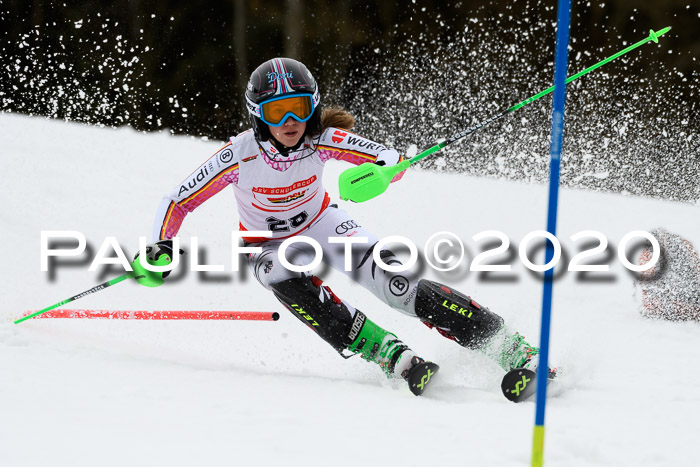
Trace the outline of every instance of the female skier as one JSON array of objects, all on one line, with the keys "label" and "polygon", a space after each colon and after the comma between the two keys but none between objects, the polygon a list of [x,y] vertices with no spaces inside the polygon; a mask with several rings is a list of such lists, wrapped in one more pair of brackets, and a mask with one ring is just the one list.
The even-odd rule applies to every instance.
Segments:
[{"label": "female skier", "polygon": [[[396,274],[378,267],[373,257],[373,251],[378,239],[351,216],[332,203],[322,184],[324,162],[334,159],[360,164],[394,165],[404,159],[396,151],[349,132],[354,123],[353,116],[340,109],[321,109],[319,89],[310,71],[297,60],[276,57],[260,65],[250,76],[245,95],[252,128],[234,137],[163,199],[157,210],[154,232],[154,245],[148,249],[148,261],[155,261],[165,254],[172,259],[172,243],[186,215],[228,185],[232,185],[236,198],[241,230],[252,233],[243,239],[247,246],[261,248],[249,256],[249,265],[256,279],[298,318],[341,354],[360,354],[365,360],[377,363],[388,376],[406,379],[411,390],[417,396],[424,391],[439,366],[421,358],[395,335],[372,321],[362,312],[336,295],[313,274],[286,269],[279,260],[278,251],[283,240],[301,234],[317,241],[322,247],[323,261],[348,275],[391,307],[418,319],[444,336],[468,348],[482,350],[492,357],[506,370],[536,367],[538,349],[527,344],[519,334],[508,331],[501,317],[462,294],[446,286],[420,278],[408,271]],[[292,265],[308,265],[316,255],[304,243],[294,243],[284,255]],[[366,237],[368,242],[352,245],[352,271],[345,271],[345,245],[332,242],[333,237]],[[382,250],[379,255],[386,265],[402,264],[390,250]],[[260,231],[271,231],[271,237],[260,237]]]}]

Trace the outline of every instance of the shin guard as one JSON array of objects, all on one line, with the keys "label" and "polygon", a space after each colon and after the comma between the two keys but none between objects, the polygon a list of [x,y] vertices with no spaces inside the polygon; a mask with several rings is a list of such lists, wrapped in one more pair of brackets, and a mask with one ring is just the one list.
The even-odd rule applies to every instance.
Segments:
[{"label": "shin guard", "polygon": [[363,359],[378,364],[389,377],[402,377],[416,355],[392,333],[385,330],[370,320],[360,311],[342,301],[326,286],[322,286],[322,281],[316,277],[304,277],[286,280],[270,286],[280,302],[342,355],[345,349],[360,355]]},{"label": "shin guard", "polygon": [[503,325],[503,320],[500,316],[481,306],[469,297],[438,283],[426,280],[420,280],[418,287],[415,309],[417,315],[428,327],[436,327],[441,334],[456,341],[461,345],[473,349],[479,349],[485,346]]},{"label": "shin guard", "polygon": [[357,331],[352,331],[362,324],[353,324],[365,317],[362,313],[345,304],[327,287],[321,285],[322,281],[315,276],[311,277],[304,276],[299,278],[292,278],[270,286],[279,301],[299,319],[313,330],[323,339],[339,352],[347,349],[357,335]]}]

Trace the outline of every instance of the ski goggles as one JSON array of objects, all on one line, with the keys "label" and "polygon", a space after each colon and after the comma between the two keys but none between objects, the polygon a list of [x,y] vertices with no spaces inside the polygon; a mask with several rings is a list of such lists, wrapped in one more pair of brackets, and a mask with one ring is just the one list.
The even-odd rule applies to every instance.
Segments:
[{"label": "ski goggles", "polygon": [[312,115],[315,109],[314,100],[312,94],[297,94],[290,96],[282,96],[265,101],[260,104],[260,117],[263,122],[270,126],[276,127],[280,126],[290,117],[302,123],[308,120]]}]

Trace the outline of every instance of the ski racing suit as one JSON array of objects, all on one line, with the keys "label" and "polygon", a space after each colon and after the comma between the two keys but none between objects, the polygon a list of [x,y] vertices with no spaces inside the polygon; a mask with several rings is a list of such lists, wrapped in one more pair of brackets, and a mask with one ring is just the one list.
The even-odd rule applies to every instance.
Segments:
[{"label": "ski racing suit", "polygon": [[[306,136],[297,150],[283,157],[272,143],[257,141],[251,129],[239,134],[207,160],[161,201],[157,211],[153,234],[155,242],[175,237],[186,215],[227,186],[232,185],[237,203],[241,231],[271,231],[272,237],[243,236],[247,245],[262,248],[259,252],[249,255],[249,266],[257,280],[268,289],[299,319],[315,331],[342,355],[345,350],[361,354],[365,359],[379,363],[389,376],[404,376],[415,354],[393,334],[372,323],[366,315],[335,295],[320,279],[308,272],[296,272],[283,267],[278,257],[278,251],[284,239],[301,235],[312,238],[321,245],[323,262],[347,275],[391,307],[419,319],[445,336],[468,348],[484,348],[503,327],[502,319],[470,298],[443,285],[419,278],[411,270],[393,274],[377,266],[372,254],[378,238],[345,211],[333,204],[322,183],[324,165],[330,158],[355,164],[370,163],[391,166],[404,160],[398,152],[342,129],[330,127],[314,138]],[[317,254],[308,243],[297,242],[289,246],[284,255],[292,265],[309,265]],[[345,245],[331,242],[332,237],[365,237],[368,242],[352,244],[350,272],[345,270]],[[379,257],[388,265],[402,264],[390,250],[381,250]],[[511,362],[500,362],[505,367],[512,366]],[[396,176],[392,182],[401,178],[403,173]]]}]

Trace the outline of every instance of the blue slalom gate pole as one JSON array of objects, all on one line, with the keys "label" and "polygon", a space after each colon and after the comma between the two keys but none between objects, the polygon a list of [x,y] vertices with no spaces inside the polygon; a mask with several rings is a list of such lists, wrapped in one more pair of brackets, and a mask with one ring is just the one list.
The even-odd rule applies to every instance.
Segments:
[{"label": "blue slalom gate pole", "polygon": [[[550,153],[550,171],[547,231],[556,237],[556,230],[560,169],[560,161],[563,138],[564,114],[566,91],[566,85],[571,7],[571,0],[558,0],[558,9],[554,82],[555,87],[554,91],[552,121]],[[547,382],[548,376],[548,362],[554,267],[545,271],[544,277],[540,341],[540,360],[537,372],[536,413],[533,437],[532,467],[542,467],[544,459],[544,432]],[[549,263],[554,255],[554,249],[551,242],[547,242],[545,258],[545,264]]]}]

